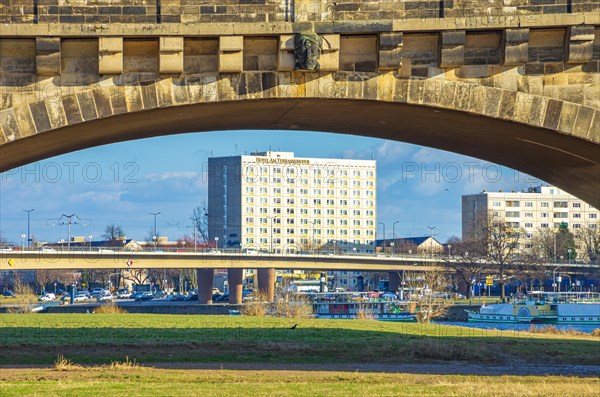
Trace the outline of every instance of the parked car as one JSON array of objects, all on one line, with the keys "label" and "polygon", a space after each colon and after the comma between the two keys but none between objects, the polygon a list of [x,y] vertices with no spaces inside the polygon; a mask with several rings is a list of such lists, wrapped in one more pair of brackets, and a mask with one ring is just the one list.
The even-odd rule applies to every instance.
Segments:
[{"label": "parked car", "polygon": [[79,294],[74,297],[74,302],[86,302],[88,299],[87,295]]},{"label": "parked car", "polygon": [[12,298],[16,298],[16,294],[13,292],[9,290],[5,290],[3,293],[3,296],[6,297]]},{"label": "parked car", "polygon": [[102,294],[100,295],[96,298],[98,302],[103,302],[112,301],[113,297],[113,295],[109,293],[110,294]]},{"label": "parked car", "polygon": [[69,295],[65,295],[60,298],[60,303],[64,305],[67,305],[71,303],[71,296]]},{"label": "parked car", "polygon": [[221,251],[217,249],[211,249],[211,250],[207,252],[210,254],[221,254]]},{"label": "parked car", "polygon": [[129,290],[125,290],[117,293],[117,298],[120,299],[127,299],[132,297],[132,292],[128,291]]},{"label": "parked car", "polygon": [[380,297],[384,299],[392,299],[392,300],[397,298],[397,295],[395,293],[391,292],[384,292],[380,294]]},{"label": "parked car", "polygon": [[198,295],[197,293],[193,293],[191,294],[190,294],[185,297],[185,301],[198,301]]},{"label": "parked car", "polygon": [[258,255],[259,253],[259,251],[255,249],[249,248],[242,250],[242,253],[248,255]]},{"label": "parked car", "polygon": [[56,297],[55,294],[51,293],[47,293],[38,298],[38,301],[46,302],[48,301],[52,301],[57,298]]},{"label": "parked car", "polygon": [[48,246],[42,246],[40,249],[40,251],[48,253],[55,253],[57,252],[56,249],[53,248]]},{"label": "parked car", "polygon": [[135,300],[136,299],[143,294],[144,294],[144,291],[135,291],[133,292],[132,293],[132,294],[130,298]]},{"label": "parked car", "polygon": [[216,302],[227,302],[229,299],[229,294],[227,293],[225,293],[221,295],[212,301]]},{"label": "parked car", "polygon": [[154,296],[153,295],[151,292],[145,292],[135,298],[136,301],[148,301],[152,300]]},{"label": "parked car", "polygon": [[173,301],[184,301],[186,296],[186,295],[179,294],[177,293],[178,294],[173,294],[169,295],[168,300]]}]

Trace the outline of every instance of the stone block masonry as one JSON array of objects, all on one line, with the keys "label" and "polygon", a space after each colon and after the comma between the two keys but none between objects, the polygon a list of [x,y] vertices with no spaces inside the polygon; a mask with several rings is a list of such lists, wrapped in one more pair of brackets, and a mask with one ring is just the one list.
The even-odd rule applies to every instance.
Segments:
[{"label": "stone block masonry", "polygon": [[456,18],[483,17],[518,17],[530,15],[549,15],[600,12],[600,0],[435,0],[383,0],[377,1],[363,0],[224,0],[220,1],[198,0],[121,0],[117,1],[107,0],[2,0],[0,4],[0,23],[84,23],[88,24],[127,23],[146,24],[175,23],[288,22],[332,22],[366,20],[378,21],[385,20]]}]

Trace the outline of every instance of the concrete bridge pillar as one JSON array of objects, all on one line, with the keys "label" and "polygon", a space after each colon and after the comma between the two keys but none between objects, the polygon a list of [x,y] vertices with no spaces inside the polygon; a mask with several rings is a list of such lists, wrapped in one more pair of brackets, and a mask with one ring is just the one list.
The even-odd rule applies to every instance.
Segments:
[{"label": "concrete bridge pillar", "polygon": [[228,274],[229,296],[229,304],[242,304],[243,278],[243,269],[228,269]]},{"label": "concrete bridge pillar", "polygon": [[212,294],[214,274],[214,269],[198,269],[197,275],[198,287],[198,300],[200,304],[212,304]]},{"label": "concrete bridge pillar", "polygon": [[274,298],[275,276],[275,268],[269,268],[267,269],[258,269],[257,276],[258,274],[258,291],[267,298],[268,302],[273,302]]},{"label": "concrete bridge pillar", "polygon": [[389,291],[395,293],[398,291],[400,284],[400,275],[398,271],[393,271],[389,272]]}]

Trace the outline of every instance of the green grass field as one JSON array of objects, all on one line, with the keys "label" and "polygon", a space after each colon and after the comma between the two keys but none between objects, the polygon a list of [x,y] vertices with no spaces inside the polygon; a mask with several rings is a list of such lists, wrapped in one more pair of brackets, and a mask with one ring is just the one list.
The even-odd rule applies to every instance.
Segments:
[{"label": "green grass field", "polygon": [[599,378],[544,377],[428,375],[310,371],[270,371],[184,370],[137,368],[119,370],[95,368],[93,369],[61,371],[53,369],[3,369],[0,373],[0,379],[3,397],[38,396],[50,397],[89,396],[234,396],[256,397],[261,396],[322,396],[333,397],[366,396],[390,397],[405,396],[545,396],[596,396],[600,386]]},{"label": "green grass field", "polygon": [[[237,316],[201,316],[137,314],[1,314],[0,319],[1,328],[0,343],[4,364],[50,364],[61,354],[77,363],[90,364],[101,364],[130,357],[142,362],[330,363],[336,362],[395,363],[442,362],[452,361],[495,364],[519,362],[527,363],[600,365],[600,338],[591,336],[552,335],[494,331],[451,326],[392,323],[364,320],[335,320],[264,318]],[[297,329],[289,329],[296,323]]]}]

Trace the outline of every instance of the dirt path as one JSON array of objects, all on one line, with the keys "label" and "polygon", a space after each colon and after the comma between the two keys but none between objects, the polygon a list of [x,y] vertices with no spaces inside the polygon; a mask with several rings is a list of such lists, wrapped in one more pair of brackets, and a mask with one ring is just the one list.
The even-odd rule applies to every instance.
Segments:
[{"label": "dirt path", "polygon": [[[390,364],[368,363],[341,363],[319,364],[282,364],[260,363],[149,363],[138,363],[146,367],[183,370],[225,370],[258,371],[325,371],[348,372],[367,372],[419,374],[454,375],[469,375],[492,376],[510,375],[523,376],[571,376],[600,378],[600,366],[584,365],[545,365],[525,364],[503,365],[491,365],[456,362],[429,364]],[[17,369],[22,368],[49,368],[53,366],[43,365],[0,365],[0,369],[5,368]]]}]

